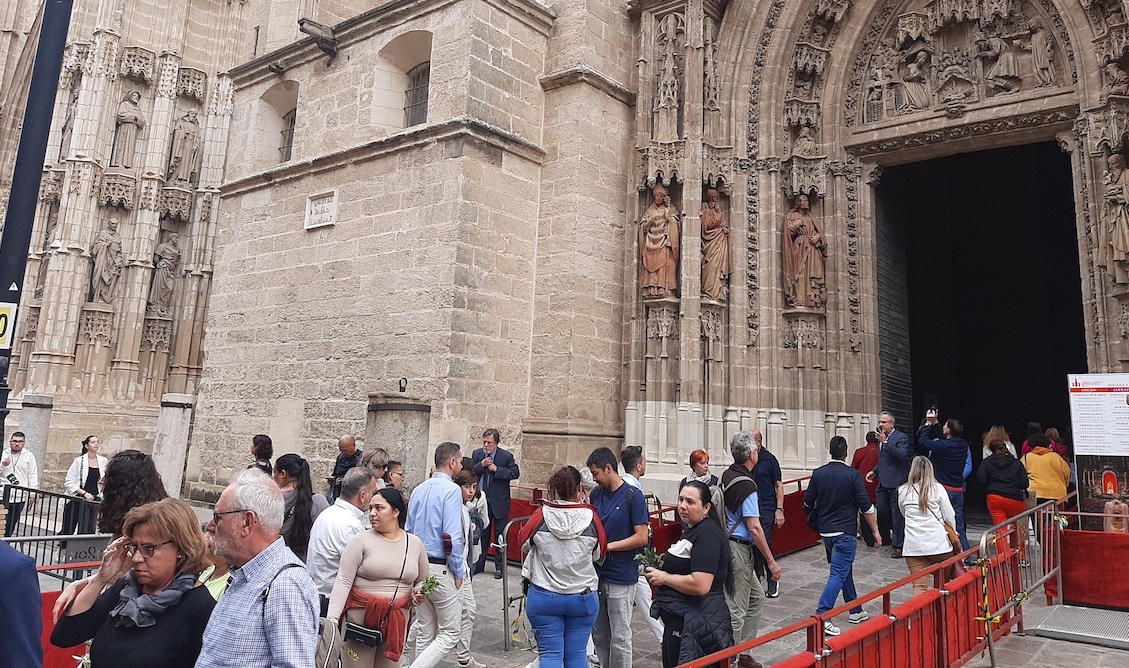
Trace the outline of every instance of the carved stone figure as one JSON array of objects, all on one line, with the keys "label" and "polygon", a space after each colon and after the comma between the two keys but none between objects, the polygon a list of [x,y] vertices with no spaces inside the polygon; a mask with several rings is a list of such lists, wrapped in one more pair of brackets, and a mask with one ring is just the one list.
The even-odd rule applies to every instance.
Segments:
[{"label": "carved stone figure", "polygon": [[196,110],[190,110],[174,123],[171,152],[168,168],[168,180],[173,183],[182,182],[191,182],[193,175],[196,171],[199,152],[199,126]]},{"label": "carved stone figure", "polygon": [[1052,86],[1056,85],[1056,75],[1053,62],[1054,58],[1053,44],[1046,30],[1038,20],[1032,20],[1030,24],[1031,33],[1030,48],[1035,75],[1039,81],[1038,87]]},{"label": "carved stone figure", "polygon": [[906,72],[902,78],[905,96],[905,103],[911,110],[927,110],[933,105],[932,97],[927,78],[929,53],[921,49],[906,65]]},{"label": "carved stone figure", "polygon": [[793,155],[810,157],[818,154],[818,145],[814,138],[812,128],[808,126],[802,126],[794,143],[792,153]]},{"label": "carved stone figure", "polygon": [[641,253],[642,274],[641,279],[642,294],[644,298],[665,298],[675,294],[678,284],[678,274],[677,269],[680,256],[680,238],[679,213],[677,209],[669,200],[667,190],[662,184],[656,184],[653,189],[653,202],[645,211],[640,221],[639,242]]},{"label": "carved stone figure", "polygon": [[63,123],[60,129],[60,149],[58,159],[61,161],[65,159],[70,152],[71,143],[79,93],[79,87],[80,77],[76,77],[72,84],[70,101],[67,107]]},{"label": "carved stone figure", "polygon": [[1119,63],[1112,61],[1107,63],[1104,69],[1106,82],[1101,93],[1102,98],[1104,99],[1111,95],[1122,96],[1129,94],[1129,77],[1122,68]]},{"label": "carved stone figure", "polygon": [[718,301],[723,301],[727,295],[727,280],[731,271],[730,236],[729,223],[718,201],[718,191],[714,188],[708,188],[702,207],[701,216],[702,240],[701,296]]},{"label": "carved stone figure", "polygon": [[808,197],[802,193],[796,199],[793,209],[786,215],[784,223],[784,288],[786,304],[791,307],[821,307],[826,303],[825,262],[827,253],[825,236],[819,223],[811,213]]},{"label": "carved stone figure", "polygon": [[110,167],[133,168],[136,154],[138,135],[146,123],[139,105],[141,97],[139,91],[130,91],[119,105],[116,118],[117,126],[110,159]]},{"label": "carved stone figure", "polygon": [[997,37],[987,37],[981,34],[976,38],[977,50],[976,57],[984,61],[993,61],[990,66],[985,63],[986,71],[984,79],[987,86],[1001,94],[1008,94],[1018,92],[1020,88],[1020,79],[1016,59],[1008,44],[1004,39]]},{"label": "carved stone figure", "polygon": [[1126,168],[1125,157],[1116,152],[1107,158],[1107,169],[1105,177],[1105,205],[1102,230],[1105,237],[1104,243],[1099,244],[1099,264],[1105,267],[1115,283],[1129,284],[1129,172]]},{"label": "carved stone figure", "polygon": [[57,208],[53,208],[48,218],[44,233],[44,237],[41,249],[40,266],[39,264],[36,286],[34,290],[34,297],[38,298],[42,297],[45,287],[45,283],[51,254],[51,248],[55,240],[58,224],[59,212]]},{"label": "carved stone figure", "polygon": [[93,260],[93,272],[91,282],[91,301],[99,303],[110,303],[113,299],[117,284],[124,266],[121,239],[117,231],[117,221],[109,220],[105,228],[98,233],[91,248],[91,253]]},{"label": "carved stone figure", "polygon": [[167,316],[171,310],[175,280],[181,257],[181,252],[178,247],[179,235],[173,232],[165,242],[157,246],[155,252],[153,281],[147,310],[162,316]]}]

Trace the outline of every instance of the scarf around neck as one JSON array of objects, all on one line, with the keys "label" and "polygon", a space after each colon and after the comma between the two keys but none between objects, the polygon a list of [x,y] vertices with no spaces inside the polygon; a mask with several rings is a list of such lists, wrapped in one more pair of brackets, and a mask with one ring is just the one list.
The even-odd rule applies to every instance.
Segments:
[{"label": "scarf around neck", "polygon": [[179,602],[184,593],[192,589],[197,584],[198,576],[190,573],[181,573],[165,588],[151,595],[142,593],[132,570],[125,576],[126,584],[120,593],[120,601],[110,614],[111,618],[116,618],[116,626],[123,627],[133,626],[142,628],[155,625],[155,617]]}]

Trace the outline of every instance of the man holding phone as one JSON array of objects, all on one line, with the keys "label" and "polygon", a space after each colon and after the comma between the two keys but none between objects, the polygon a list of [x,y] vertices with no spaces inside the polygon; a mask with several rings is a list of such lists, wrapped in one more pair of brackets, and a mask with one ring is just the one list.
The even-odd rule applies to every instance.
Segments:
[{"label": "man holding phone", "polygon": [[895,419],[889,411],[878,414],[879,457],[877,467],[866,476],[866,480],[873,482],[877,479],[876,501],[879,529],[883,544],[888,538],[893,548],[892,558],[900,558],[904,537],[904,519],[898,506],[897,488],[908,480],[909,470],[913,454],[908,436],[895,428]]}]

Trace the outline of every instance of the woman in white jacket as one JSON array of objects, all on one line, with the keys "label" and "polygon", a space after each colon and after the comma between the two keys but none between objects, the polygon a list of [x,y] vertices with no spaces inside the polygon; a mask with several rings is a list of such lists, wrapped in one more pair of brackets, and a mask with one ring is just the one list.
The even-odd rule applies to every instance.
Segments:
[{"label": "woman in white jacket", "polygon": [[[108,462],[107,458],[99,454],[100,444],[98,437],[93,434],[82,441],[82,453],[74,459],[67,472],[64,483],[67,494],[77,496],[88,501],[100,500],[104,473]],[[75,534],[76,528],[79,534],[94,533],[94,521],[97,515],[94,504],[75,501],[68,501],[64,511],[62,535]]]},{"label": "woman in white jacket", "polygon": [[[912,461],[907,483],[898,488],[898,503],[905,520],[905,536],[902,552],[911,575],[953,556],[954,549],[944,524],[955,527],[955,513],[944,487],[936,481],[931,460],[922,456],[916,456]],[[913,587],[913,595],[925,592],[929,587],[929,578],[925,576],[915,581]]]}]

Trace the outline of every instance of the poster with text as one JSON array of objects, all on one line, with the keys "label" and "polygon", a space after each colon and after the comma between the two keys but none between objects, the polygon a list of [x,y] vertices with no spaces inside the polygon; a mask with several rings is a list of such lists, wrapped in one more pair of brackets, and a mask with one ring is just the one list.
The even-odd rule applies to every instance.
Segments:
[{"label": "poster with text", "polygon": [[1114,514],[1113,518],[1085,518],[1081,527],[1086,530],[1129,532],[1129,517],[1125,511],[1129,509],[1125,504],[1129,491],[1129,374],[1069,374],[1068,380],[1074,451],[1080,510],[1084,512]]}]

